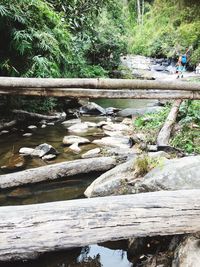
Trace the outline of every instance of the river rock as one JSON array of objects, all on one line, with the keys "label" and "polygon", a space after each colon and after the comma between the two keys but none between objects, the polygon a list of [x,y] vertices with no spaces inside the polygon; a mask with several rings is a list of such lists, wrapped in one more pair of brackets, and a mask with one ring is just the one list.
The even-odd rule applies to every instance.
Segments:
[{"label": "river rock", "polygon": [[106,110],[99,105],[93,102],[88,102],[88,103],[81,107],[80,109],[80,113],[83,114],[100,115],[98,114],[106,115]]},{"label": "river rock", "polygon": [[78,123],[73,125],[69,127],[68,126],[68,131],[74,132],[78,133],[85,132],[88,130],[88,125],[85,123]]},{"label": "river rock", "polygon": [[38,127],[34,125],[31,125],[26,128],[31,129],[36,129]]},{"label": "river rock", "polygon": [[72,120],[63,121],[61,124],[66,127],[68,127],[75,124],[81,123],[81,119],[70,119]]},{"label": "river rock", "polygon": [[47,122],[46,125],[50,126],[54,126],[56,124],[53,122]]},{"label": "river rock", "polygon": [[54,154],[48,154],[44,156],[41,158],[44,160],[52,160],[56,158],[56,155]]},{"label": "river rock", "polygon": [[86,144],[91,142],[86,138],[81,137],[73,135],[69,135],[71,136],[65,136],[63,139],[63,144],[66,145],[71,145],[75,143],[80,144]]},{"label": "river rock", "polygon": [[104,147],[102,152],[104,155],[117,157],[121,159],[129,160],[135,156],[139,154],[140,154],[140,150],[139,152],[138,149],[133,147],[125,149],[121,148],[108,147]]},{"label": "river rock", "polygon": [[6,134],[10,132],[7,130],[3,130],[0,132],[0,136],[2,134]]},{"label": "river rock", "polygon": [[123,117],[129,117],[134,116],[147,114],[148,113],[152,113],[159,112],[164,108],[157,106],[153,107],[149,107],[137,109],[127,108],[117,113],[118,116]]},{"label": "river rock", "polygon": [[130,129],[127,125],[120,123],[111,123],[107,125],[105,125],[104,124],[103,129],[109,131],[124,131],[122,132],[126,131],[129,131]]},{"label": "river rock", "polygon": [[111,137],[124,137],[124,133],[121,131],[108,131],[104,130],[104,134],[107,135]]},{"label": "river rock", "polygon": [[80,153],[81,151],[81,149],[78,145],[78,143],[74,143],[68,148],[70,149],[76,153]]},{"label": "river rock", "polygon": [[134,179],[134,163],[135,159],[132,159],[127,162],[121,164],[100,176],[88,187],[84,193],[86,197],[93,197],[113,195],[117,195],[121,194],[130,193],[128,187],[124,185],[126,185],[127,181]]},{"label": "river rock", "polygon": [[34,149],[33,148],[23,147],[24,148],[20,148],[19,153],[25,155],[31,155],[33,153]]},{"label": "river rock", "polygon": [[175,254],[174,261],[173,259],[172,267],[199,267],[200,265],[200,248],[199,243],[200,245],[200,240],[199,236],[189,236],[184,239],[184,240],[179,246],[176,251]]},{"label": "river rock", "polygon": [[124,57],[121,57],[121,61],[122,65],[126,66],[127,67],[132,70],[134,69],[145,70],[150,70],[151,59],[144,56],[136,55],[128,55]]},{"label": "river rock", "polygon": [[186,157],[178,159],[174,159],[163,162],[161,165],[153,169],[147,174],[133,185],[133,190],[135,193],[156,191],[163,190],[177,190],[192,189],[196,189],[200,188],[200,156],[189,156],[191,157]]},{"label": "river rock", "polygon": [[153,76],[151,71],[149,70],[141,70],[137,69],[132,71],[133,78],[140,79],[150,80],[154,80],[157,79]]},{"label": "river rock", "polygon": [[84,159],[87,158],[92,158],[99,157],[100,156],[100,152],[101,152],[100,148],[97,148],[90,150],[82,155],[81,157]]},{"label": "river rock", "polygon": [[23,169],[25,165],[25,160],[23,156],[19,155],[12,155],[9,159],[6,165],[2,166],[1,165],[1,170],[6,171],[15,171]]},{"label": "river rock", "polygon": [[57,155],[58,153],[58,151],[50,145],[45,143],[43,144],[42,144],[36,147],[32,153],[31,155],[34,156],[43,158],[42,157],[47,154],[52,154]]},{"label": "river rock", "polygon": [[27,133],[23,134],[24,137],[28,137],[32,136],[32,133]]},{"label": "river rock", "polygon": [[87,122],[84,123],[90,128],[94,128],[98,126],[97,125],[96,123],[87,121]]},{"label": "river rock", "polygon": [[122,124],[129,125],[127,126],[133,125],[133,120],[129,118],[124,118],[122,122]]},{"label": "river rock", "polygon": [[[86,190],[84,194],[88,197],[106,196],[111,195],[116,195],[125,194],[136,193],[133,186],[135,184],[143,178],[141,178],[142,174],[139,173],[141,167],[138,167],[138,158],[136,152],[129,161],[125,162],[126,163],[121,164],[109,171],[108,171],[96,179]],[[153,158],[152,159],[152,160],[157,159],[158,155],[157,153],[157,158],[155,154]],[[160,158],[164,163],[165,158]]]},{"label": "river rock", "polygon": [[46,128],[48,126],[46,124],[42,124],[41,128]]},{"label": "river rock", "polygon": [[115,114],[121,110],[122,109],[111,107],[109,107],[105,109],[106,113],[106,115],[110,115],[110,116]]},{"label": "river rock", "polygon": [[166,70],[166,66],[161,65],[159,64],[151,66],[151,70],[158,71],[165,71]]},{"label": "river rock", "polygon": [[131,147],[131,142],[130,138],[126,137],[104,137],[104,138],[96,140],[95,140],[91,143],[97,144],[95,145],[106,146],[122,148],[126,149]]},{"label": "river rock", "polygon": [[105,125],[111,124],[110,123],[109,121],[100,121],[99,124],[98,122],[96,126],[99,128],[101,128]]}]

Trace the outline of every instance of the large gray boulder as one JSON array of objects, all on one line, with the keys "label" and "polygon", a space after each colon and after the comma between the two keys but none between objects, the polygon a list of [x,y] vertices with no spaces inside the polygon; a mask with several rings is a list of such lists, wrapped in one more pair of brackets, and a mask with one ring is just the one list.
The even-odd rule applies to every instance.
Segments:
[{"label": "large gray boulder", "polygon": [[141,164],[139,164],[138,157],[134,157],[126,163],[121,164],[97,178],[87,189],[84,194],[88,197],[92,197],[124,194],[131,193],[149,192],[152,191],[168,190],[191,189],[200,188],[200,156],[193,156],[179,159],[167,160],[168,154],[164,153],[156,152],[158,153],[149,153],[149,158],[153,165],[157,163],[158,166],[153,169],[147,174],[145,175],[140,172]]},{"label": "large gray boulder", "polygon": [[162,163],[157,167],[152,170],[141,179],[133,183],[133,192],[137,193],[142,192],[154,191],[165,190],[179,190],[200,188],[200,156],[191,156],[189,157],[185,157],[183,158],[170,160]]},{"label": "large gray boulder", "polygon": [[32,153],[31,156],[39,157],[41,158],[46,155],[48,154],[52,154],[57,155],[59,154],[57,150],[53,147],[50,145],[46,143],[44,143],[40,145],[35,148]]},{"label": "large gray boulder", "polygon": [[160,112],[163,108],[163,107],[158,106],[153,106],[155,107],[138,108],[139,109],[129,108],[123,109],[123,110],[118,112],[117,115],[121,117],[131,117],[133,114],[133,116],[142,115],[150,113]]},{"label": "large gray boulder", "polygon": [[200,245],[200,241],[199,237],[195,236],[189,236],[184,239],[184,240],[179,246],[176,251],[175,254],[174,261],[173,259],[172,267],[199,267],[200,265],[200,248],[199,243]]},{"label": "large gray boulder", "polygon": [[63,144],[66,145],[73,145],[74,143],[83,144],[87,144],[91,142],[86,138],[80,137],[81,136],[72,135],[68,135],[70,136],[65,136],[63,139]]},{"label": "large gray boulder", "polygon": [[129,193],[126,186],[126,181],[132,180],[134,177],[134,170],[133,172],[134,167],[134,163],[135,159],[134,159],[129,160],[129,161],[119,165],[116,167],[105,173],[99,177],[88,187],[84,193],[86,197],[96,197],[100,196],[117,195],[128,193]]},{"label": "large gray boulder", "polygon": [[97,145],[102,146],[115,147],[127,149],[131,147],[132,146],[131,139],[128,137],[121,137],[123,136],[117,137],[119,136],[115,137],[114,136],[112,137],[105,137],[101,139],[93,140],[95,141],[91,142]]}]

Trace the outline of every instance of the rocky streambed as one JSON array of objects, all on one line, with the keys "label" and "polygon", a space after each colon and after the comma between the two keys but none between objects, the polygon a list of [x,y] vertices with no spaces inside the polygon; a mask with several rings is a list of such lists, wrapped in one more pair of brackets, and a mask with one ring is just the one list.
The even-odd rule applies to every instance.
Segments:
[{"label": "rocky streambed", "polygon": [[[108,106],[107,101],[100,101],[96,103],[84,102],[79,103],[79,108],[75,107],[68,109],[61,121],[35,120],[26,120],[26,124],[19,124],[1,130],[0,141],[1,188],[0,199],[0,205],[29,204],[77,198],[103,196],[167,190],[196,189],[200,188],[199,171],[200,156],[194,156],[181,157],[173,151],[169,153],[158,151],[154,147],[155,152],[148,151],[147,146],[140,146],[145,142],[144,136],[134,133],[132,126],[132,118],[138,115],[163,109],[159,106],[153,106],[158,101],[153,101],[141,105],[133,107],[133,101],[129,107],[125,101],[123,107],[113,101]],[[65,254],[51,255],[45,256],[38,261],[23,263],[19,263],[19,266],[100,266],[141,266],[145,267],[162,266],[180,266],[184,267],[199,266],[199,242],[198,233],[192,235],[181,235],[162,237],[153,237],[135,238],[118,243],[109,243],[77,249]],[[14,185],[9,188],[3,189],[4,180],[14,177],[15,182],[17,177],[22,177],[23,171],[33,169],[29,174],[40,167],[46,170],[53,164],[59,164],[66,161],[74,164],[75,160],[80,160],[72,175],[67,175],[62,171],[63,176],[57,175],[57,179],[50,181],[39,181],[30,185],[20,181],[21,187]],[[102,161],[98,167],[93,162],[94,168],[87,172],[87,168],[91,167],[90,161],[106,157],[106,164]],[[120,254],[121,260],[109,254],[113,249]],[[107,170],[105,169],[108,159],[112,161]],[[153,73],[149,67],[144,71]],[[17,267],[17,263],[9,265]],[[170,77],[165,73],[165,79]],[[85,172],[81,172],[83,165]],[[54,175],[50,171],[49,176]],[[148,61],[144,64],[153,63]],[[37,176],[41,175],[39,170]]]}]

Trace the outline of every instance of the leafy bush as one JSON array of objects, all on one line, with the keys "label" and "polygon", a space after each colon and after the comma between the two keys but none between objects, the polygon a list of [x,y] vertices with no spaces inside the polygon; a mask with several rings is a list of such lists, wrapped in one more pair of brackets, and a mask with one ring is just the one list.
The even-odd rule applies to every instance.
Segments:
[{"label": "leafy bush", "polygon": [[190,2],[181,0],[175,2],[172,0],[163,1],[159,0],[155,0],[149,11],[145,14],[144,19],[144,25],[134,25],[132,42],[129,46],[130,52],[137,54],[141,54],[149,56],[165,57],[173,57],[180,53],[185,52],[187,47],[194,47],[190,58],[190,64],[194,65],[199,62],[200,54],[200,46],[199,41],[200,37],[200,33],[199,29],[200,25],[199,16],[200,16],[199,1],[194,1]]}]

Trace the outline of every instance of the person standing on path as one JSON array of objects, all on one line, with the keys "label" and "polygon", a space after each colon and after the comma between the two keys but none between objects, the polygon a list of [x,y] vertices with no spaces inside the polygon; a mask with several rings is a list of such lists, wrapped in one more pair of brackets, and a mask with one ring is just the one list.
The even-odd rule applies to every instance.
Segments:
[{"label": "person standing on path", "polygon": [[183,78],[183,74],[186,70],[186,65],[188,61],[188,55],[187,55],[189,51],[189,48],[188,48],[185,53],[185,54],[180,55],[178,59],[178,61],[176,65],[177,69],[177,73],[178,73],[177,79],[179,78]]}]

